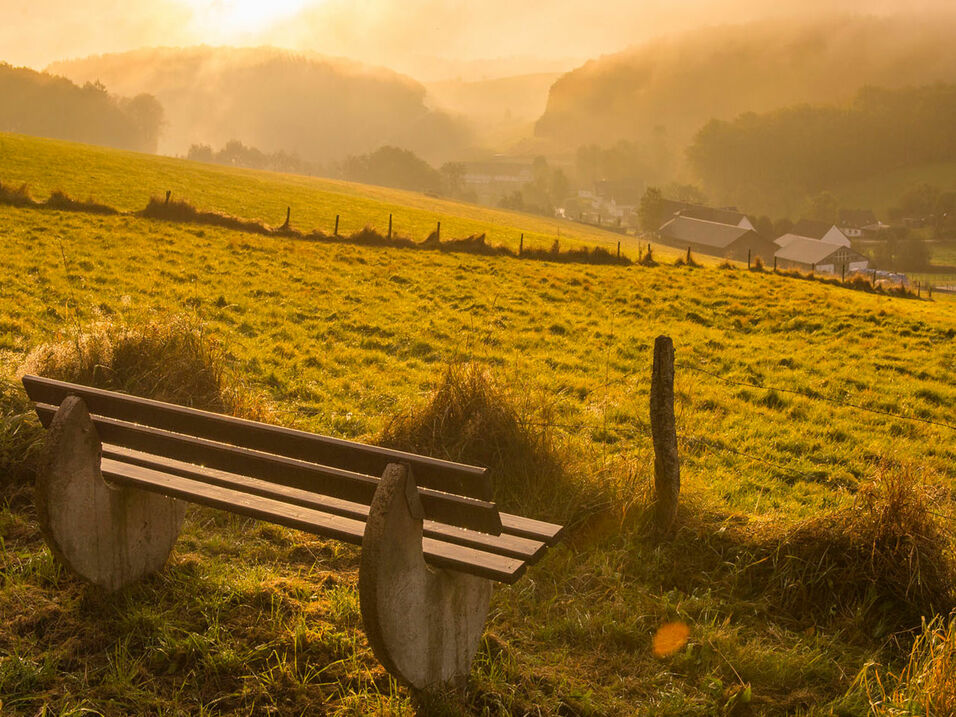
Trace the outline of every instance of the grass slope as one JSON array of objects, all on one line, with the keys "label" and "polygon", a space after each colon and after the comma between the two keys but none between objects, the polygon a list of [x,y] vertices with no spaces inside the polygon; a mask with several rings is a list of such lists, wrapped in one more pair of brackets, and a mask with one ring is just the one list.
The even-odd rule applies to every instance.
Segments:
[{"label": "grass slope", "polygon": [[[647,398],[653,338],[664,332],[674,337],[679,363],[676,392],[686,513],[673,543],[648,542],[619,505],[584,526],[517,585],[498,589],[471,683],[464,694],[418,698],[390,681],[369,652],[358,615],[355,550],[275,527],[194,508],[166,571],[112,598],[93,592],[55,566],[37,531],[27,488],[5,487],[0,520],[0,688],[4,713],[36,715],[45,705],[54,713],[247,714],[253,713],[594,714],[867,713],[870,701],[852,679],[868,661],[899,665],[892,620],[874,619],[880,604],[829,613],[826,597],[810,613],[794,608],[793,585],[808,585],[807,569],[777,568],[779,541],[803,539],[794,521],[841,509],[864,513],[867,479],[886,473],[928,483],[948,512],[956,473],[956,442],[950,424],[956,402],[956,301],[916,302],[718,267],[599,267],[310,243],[119,217],[0,207],[0,348],[8,374],[37,343],[68,339],[90,324],[186,314],[226,348],[231,372],[267,396],[281,422],[346,437],[374,439],[398,413],[420,406],[450,361],[474,360],[509,388],[578,460],[573,466],[580,481],[617,481],[638,496],[652,476],[653,453],[648,436]],[[138,209],[156,184],[243,216],[256,217],[268,200],[279,210],[292,190],[311,211],[349,190],[431,203],[423,197],[344,185],[337,195],[316,190],[336,183],[255,173],[6,136],[0,177],[81,195],[92,189],[100,200]],[[678,620],[691,626],[690,642],[671,657],[654,657],[650,641],[661,623]],[[563,510],[549,501],[529,512],[547,519]],[[759,384],[800,391],[818,399],[738,384]],[[353,194],[357,206],[388,206]],[[730,385],[692,367],[738,382]]]},{"label": "grass slope", "polygon": [[224,212],[276,226],[285,220],[286,208],[291,206],[293,226],[306,231],[316,228],[331,234],[337,214],[340,218],[340,234],[350,234],[370,225],[383,233],[387,228],[389,214],[393,214],[394,233],[420,240],[429,235],[441,220],[443,237],[459,237],[486,233],[490,242],[517,248],[521,234],[525,233],[525,246],[549,247],[557,237],[564,244],[636,245],[636,239],[575,223],[428,197],[420,193],[326,179],[222,167],[159,156],[107,150],[99,147],[0,133],[0,180],[6,184],[27,183],[35,195],[42,198],[54,190],[69,187],[72,195],[94,198],[125,211],[142,209],[151,196],[161,196],[169,189],[175,198],[188,200],[201,209]]}]

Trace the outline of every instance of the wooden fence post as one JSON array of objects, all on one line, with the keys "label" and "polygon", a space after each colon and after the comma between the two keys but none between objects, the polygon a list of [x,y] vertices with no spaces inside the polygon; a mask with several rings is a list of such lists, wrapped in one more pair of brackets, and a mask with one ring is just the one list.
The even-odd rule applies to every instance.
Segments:
[{"label": "wooden fence post", "polygon": [[333,236],[338,236],[339,226],[339,215],[336,215],[335,222],[334,232]]},{"label": "wooden fence post", "polygon": [[519,245],[519,253],[518,251],[519,256],[521,256],[523,252],[523,244],[524,236],[523,232],[520,236]]},{"label": "wooden fence post", "polygon": [[171,194],[171,190],[167,190],[166,192],[165,199],[165,204],[168,205],[170,200]]},{"label": "wooden fence post", "polygon": [[617,243],[617,258],[620,259],[621,242],[619,240]]},{"label": "wooden fence post", "polygon": [[390,240],[392,236],[392,214],[390,214],[389,217],[388,233],[387,238]]},{"label": "wooden fence post", "polygon": [[774,263],[773,270],[775,274],[777,271],[777,262],[778,260],[776,256],[774,258]]},{"label": "wooden fence post", "polygon": [[751,267],[751,251],[752,250],[748,249],[747,264],[749,270]]},{"label": "wooden fence post", "polygon": [[670,530],[676,518],[678,506],[680,485],[679,462],[674,405],[674,346],[670,337],[661,335],[655,340],[650,400],[650,417],[655,456],[655,520],[657,529],[662,532]]},{"label": "wooden fence post", "polygon": [[846,269],[846,264],[842,264],[841,277],[841,283],[845,283]]},{"label": "wooden fence post", "polygon": [[441,225],[440,220],[438,223],[437,221],[436,236],[436,240],[440,242],[440,231]]},{"label": "wooden fence post", "polygon": [[287,207],[287,213],[284,225],[284,228],[289,228],[290,224],[291,210],[291,206]]}]

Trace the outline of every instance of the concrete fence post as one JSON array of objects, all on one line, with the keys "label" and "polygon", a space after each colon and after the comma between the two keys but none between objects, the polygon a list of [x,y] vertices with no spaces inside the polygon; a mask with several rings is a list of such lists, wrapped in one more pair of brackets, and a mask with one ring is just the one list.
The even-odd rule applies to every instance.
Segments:
[{"label": "concrete fence post", "polygon": [[666,532],[673,526],[677,514],[680,486],[679,461],[674,404],[674,345],[669,336],[658,336],[655,342],[650,399],[650,417],[655,456],[655,522],[659,531]]}]

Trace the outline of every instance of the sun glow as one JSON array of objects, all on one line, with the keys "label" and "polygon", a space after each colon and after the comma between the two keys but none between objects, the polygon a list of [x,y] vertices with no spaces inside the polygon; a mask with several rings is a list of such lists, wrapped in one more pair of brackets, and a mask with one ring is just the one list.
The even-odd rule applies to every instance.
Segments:
[{"label": "sun glow", "polygon": [[238,34],[253,33],[267,29],[276,22],[292,16],[307,6],[320,4],[318,0],[183,0],[193,11],[193,22],[195,29],[204,34],[225,38]]}]

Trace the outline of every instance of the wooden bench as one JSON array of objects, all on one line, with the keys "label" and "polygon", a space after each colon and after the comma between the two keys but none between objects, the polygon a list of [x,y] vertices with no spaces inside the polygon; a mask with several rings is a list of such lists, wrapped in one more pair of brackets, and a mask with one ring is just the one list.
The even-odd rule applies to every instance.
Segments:
[{"label": "wooden bench", "polygon": [[362,546],[359,579],[360,604],[365,628],[374,652],[389,672],[416,689],[465,680],[482,634],[493,581],[513,583],[560,538],[562,526],[499,512],[492,499],[492,487],[487,469],[255,422],[69,383],[28,375],[22,381],[43,425],[49,429],[36,486],[37,513],[46,539],[56,558],[85,579],[108,590],[116,590],[163,567],[179,533],[188,501]]}]

